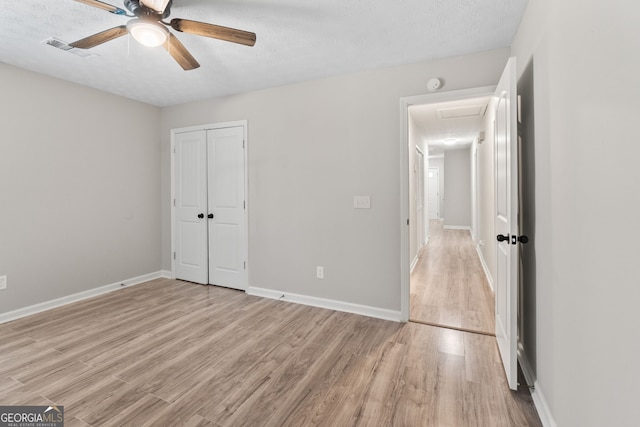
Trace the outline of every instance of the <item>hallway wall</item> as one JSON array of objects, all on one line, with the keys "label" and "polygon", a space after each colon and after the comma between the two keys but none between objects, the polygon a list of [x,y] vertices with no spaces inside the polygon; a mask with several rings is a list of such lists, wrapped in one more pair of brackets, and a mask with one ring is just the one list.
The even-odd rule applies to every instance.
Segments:
[{"label": "hallway wall", "polygon": [[495,215],[494,148],[494,135],[493,124],[495,116],[495,102],[492,96],[487,108],[483,125],[483,129],[485,133],[485,139],[482,143],[478,144],[478,177],[479,183],[478,187],[479,191],[478,198],[479,219],[478,248],[484,260],[490,276],[490,283],[493,288],[493,281],[496,275]]},{"label": "hallway wall", "polygon": [[444,227],[471,227],[471,179],[470,148],[458,150],[446,150],[444,156]]},{"label": "hallway wall", "polygon": [[444,209],[444,156],[430,157],[429,160],[429,168],[438,168],[439,172],[439,219],[443,219],[445,214]]},{"label": "hallway wall", "polygon": [[[409,166],[409,210],[410,220],[409,237],[410,245],[409,258],[413,261],[421,248],[418,235],[418,223],[419,219],[417,213],[417,194],[416,175],[417,167],[416,162],[418,157],[416,151],[416,147],[422,150],[423,154],[427,152],[424,142],[420,136],[420,133],[411,114],[408,115],[408,140],[409,147],[408,151],[409,159],[408,158]],[[429,159],[425,156],[424,166],[426,171],[429,166]],[[429,227],[428,219],[425,219],[425,232],[427,236]],[[428,201],[425,197],[424,201],[425,215],[427,214],[427,207]],[[425,195],[426,197],[426,184],[425,186]]]}]

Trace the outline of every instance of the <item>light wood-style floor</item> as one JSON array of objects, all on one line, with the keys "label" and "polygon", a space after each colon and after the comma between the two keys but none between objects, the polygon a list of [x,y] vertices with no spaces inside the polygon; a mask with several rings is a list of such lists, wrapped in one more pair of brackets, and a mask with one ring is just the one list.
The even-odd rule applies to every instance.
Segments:
[{"label": "light wood-style floor", "polygon": [[513,393],[506,386],[494,338],[412,323],[403,324],[255,297],[233,290],[164,279],[157,280],[0,325],[0,405],[64,405],[66,426],[332,426],[540,426],[527,389]]},{"label": "light wood-style floor", "polygon": [[444,230],[441,221],[430,221],[430,238],[428,244],[421,250],[418,261],[411,275],[410,282],[411,291],[410,298],[410,318],[414,321],[491,334],[495,333],[494,295],[490,288],[470,234],[468,230]]}]

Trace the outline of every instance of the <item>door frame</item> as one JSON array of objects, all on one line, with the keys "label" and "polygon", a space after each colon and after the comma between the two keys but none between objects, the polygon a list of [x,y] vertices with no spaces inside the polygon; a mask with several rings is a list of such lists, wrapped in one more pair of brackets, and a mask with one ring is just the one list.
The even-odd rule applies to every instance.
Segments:
[{"label": "door frame", "polygon": [[410,314],[410,268],[411,262],[409,244],[409,216],[410,212],[409,203],[411,195],[409,193],[409,130],[408,123],[410,106],[445,102],[485,96],[494,96],[496,85],[449,91],[405,97],[400,98],[400,210],[399,223],[400,231],[400,320],[408,323]]},{"label": "door frame", "polygon": [[250,207],[249,186],[249,164],[248,159],[249,155],[248,120],[239,120],[237,121],[232,121],[178,128],[174,128],[170,130],[170,149],[171,171],[171,195],[170,199],[171,213],[171,250],[170,254],[171,260],[171,278],[175,279],[175,244],[176,240],[175,235],[175,134],[194,131],[202,131],[234,127],[242,127],[244,135],[244,186],[246,207],[244,211],[244,223],[246,232],[245,237],[245,251],[247,281],[245,291],[250,287],[250,271],[249,248],[249,211]]}]

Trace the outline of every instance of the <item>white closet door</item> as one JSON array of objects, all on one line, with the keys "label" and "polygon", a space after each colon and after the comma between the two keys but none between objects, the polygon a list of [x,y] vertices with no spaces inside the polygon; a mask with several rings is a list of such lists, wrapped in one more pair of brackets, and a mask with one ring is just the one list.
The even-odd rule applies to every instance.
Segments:
[{"label": "white closet door", "polygon": [[206,137],[205,131],[181,133],[175,135],[175,222],[174,226],[175,238],[174,266],[176,278],[203,284],[208,284],[208,253],[207,230],[207,188]]},{"label": "white closet door", "polygon": [[230,127],[207,130],[208,174],[208,200],[209,226],[209,283],[244,290],[247,286],[246,262],[247,256],[247,233],[245,221],[245,170],[244,127]]}]

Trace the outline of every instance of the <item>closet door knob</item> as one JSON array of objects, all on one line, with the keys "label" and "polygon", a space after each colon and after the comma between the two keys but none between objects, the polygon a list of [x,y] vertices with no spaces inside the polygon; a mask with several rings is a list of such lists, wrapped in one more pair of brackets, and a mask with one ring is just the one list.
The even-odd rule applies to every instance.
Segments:
[{"label": "closet door knob", "polygon": [[208,216],[209,220],[210,219],[214,218],[214,214],[213,213],[209,213]]},{"label": "closet door knob", "polygon": [[202,213],[198,214],[197,217],[201,219],[204,218],[204,214]]},{"label": "closet door knob", "polygon": [[500,242],[507,241],[507,243],[509,239],[509,235],[503,236],[505,235],[500,234],[498,235],[497,236],[497,240]]}]

